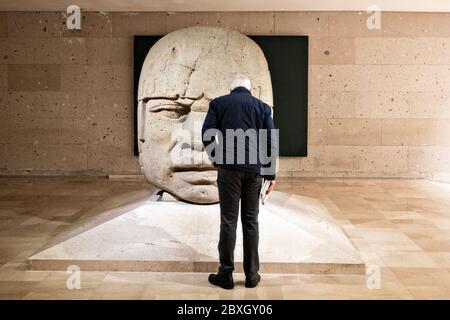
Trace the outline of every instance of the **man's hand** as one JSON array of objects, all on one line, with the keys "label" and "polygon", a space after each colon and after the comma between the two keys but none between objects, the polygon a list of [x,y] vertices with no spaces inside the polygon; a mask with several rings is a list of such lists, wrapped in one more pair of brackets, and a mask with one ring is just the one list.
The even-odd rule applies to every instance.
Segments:
[{"label": "man's hand", "polygon": [[272,192],[275,186],[275,180],[271,180],[268,188],[266,192],[266,194],[268,194]]}]

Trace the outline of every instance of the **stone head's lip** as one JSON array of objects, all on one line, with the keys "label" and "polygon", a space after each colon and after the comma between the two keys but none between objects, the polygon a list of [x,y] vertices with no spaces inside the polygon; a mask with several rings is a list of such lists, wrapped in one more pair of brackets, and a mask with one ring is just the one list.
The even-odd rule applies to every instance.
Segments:
[{"label": "stone head's lip", "polygon": [[207,185],[216,184],[217,176],[217,171],[215,170],[200,171],[196,170],[191,170],[193,171],[187,171],[175,172],[175,175],[179,178],[189,183],[197,185]]}]

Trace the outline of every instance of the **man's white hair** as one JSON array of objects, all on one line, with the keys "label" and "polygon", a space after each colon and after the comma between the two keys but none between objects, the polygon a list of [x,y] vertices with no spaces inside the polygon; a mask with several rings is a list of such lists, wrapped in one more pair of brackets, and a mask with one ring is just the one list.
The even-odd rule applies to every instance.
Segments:
[{"label": "man's white hair", "polygon": [[238,87],[244,87],[249,90],[251,90],[251,83],[250,79],[246,76],[241,74],[239,74],[235,76],[231,84],[231,90],[233,90]]}]

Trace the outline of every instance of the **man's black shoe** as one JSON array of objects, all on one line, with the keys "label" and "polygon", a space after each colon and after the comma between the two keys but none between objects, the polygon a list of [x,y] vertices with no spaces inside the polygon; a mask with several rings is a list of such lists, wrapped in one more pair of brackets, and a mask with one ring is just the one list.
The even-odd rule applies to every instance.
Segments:
[{"label": "man's black shoe", "polygon": [[255,288],[258,284],[260,282],[261,278],[259,274],[257,274],[254,279],[252,279],[246,278],[245,283],[245,287],[250,288]]},{"label": "man's black shoe", "polygon": [[218,286],[225,289],[233,289],[234,287],[232,272],[220,272],[217,274],[210,274],[208,279],[211,284]]}]

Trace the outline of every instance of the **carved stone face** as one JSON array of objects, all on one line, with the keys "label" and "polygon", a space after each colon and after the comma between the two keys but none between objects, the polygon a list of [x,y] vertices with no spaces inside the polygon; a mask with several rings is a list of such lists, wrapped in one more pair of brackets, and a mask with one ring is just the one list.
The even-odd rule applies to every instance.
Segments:
[{"label": "carved stone face", "polygon": [[[218,196],[216,180],[217,174],[215,169],[208,160],[201,141],[201,129],[210,101],[215,98],[229,93],[232,80],[235,74],[243,74],[249,77],[252,82],[252,94],[272,106],[272,87],[267,62],[261,50],[255,42],[239,32],[221,28],[196,26],[172,32],[160,39],[151,49],[147,55],[140,74],[138,94],[138,123],[139,159],[142,171],[149,182],[181,199],[196,203],[213,203],[218,201]],[[186,154],[190,154],[194,161],[186,161]]]}]

